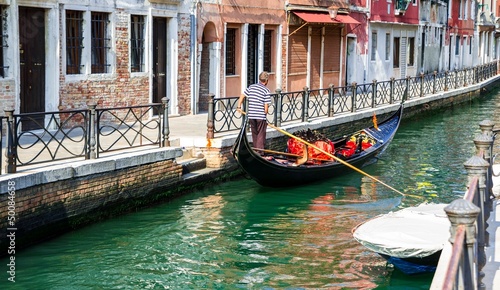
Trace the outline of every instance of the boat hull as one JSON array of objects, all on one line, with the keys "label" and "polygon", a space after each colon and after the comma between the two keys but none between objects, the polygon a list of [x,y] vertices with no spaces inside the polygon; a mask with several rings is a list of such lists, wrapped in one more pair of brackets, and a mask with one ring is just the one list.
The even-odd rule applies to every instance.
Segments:
[{"label": "boat hull", "polygon": [[406,274],[417,274],[435,271],[442,251],[450,236],[449,231],[451,225],[443,208],[448,204],[423,204],[416,207],[411,207],[381,215],[371,219],[359,225],[353,229],[353,237],[361,244],[370,250],[380,255],[402,272]]}]

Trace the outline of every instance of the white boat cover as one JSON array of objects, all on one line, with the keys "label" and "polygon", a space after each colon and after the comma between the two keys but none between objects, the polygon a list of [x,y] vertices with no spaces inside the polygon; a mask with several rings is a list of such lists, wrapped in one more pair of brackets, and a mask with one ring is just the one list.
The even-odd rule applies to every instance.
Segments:
[{"label": "white boat cover", "polygon": [[443,209],[449,204],[422,204],[416,207],[409,207],[398,211],[380,215],[361,224],[353,229],[353,236],[360,244],[377,253],[399,258],[423,258],[443,249],[450,236],[450,227],[451,225],[447,216]]}]

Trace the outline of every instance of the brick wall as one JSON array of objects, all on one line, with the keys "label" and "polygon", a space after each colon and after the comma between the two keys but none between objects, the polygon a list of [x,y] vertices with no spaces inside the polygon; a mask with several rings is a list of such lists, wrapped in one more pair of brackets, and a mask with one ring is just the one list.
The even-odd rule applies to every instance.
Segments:
[{"label": "brick wall", "polygon": [[[149,76],[131,76],[129,69],[129,40],[128,23],[130,14],[118,9],[116,11],[114,30],[116,45],[116,75],[105,75],[101,78],[94,76],[78,81],[66,81],[65,76],[61,74],[60,83],[60,100],[59,109],[63,110],[82,109],[87,107],[87,103],[92,100],[98,103],[98,107],[112,107],[140,105],[149,103]],[[60,34],[61,39],[65,39],[64,30]],[[61,68],[65,65],[61,63]]]},{"label": "brick wall", "polygon": [[[2,80],[0,83],[0,116],[5,116],[5,110],[8,109],[15,109],[15,81],[13,80]],[[3,122],[3,127],[1,132],[0,130],[0,135],[5,136],[6,130],[6,122]]]},{"label": "brick wall", "polygon": [[190,58],[191,48],[191,20],[189,14],[179,14],[178,21],[178,78],[177,82],[178,86],[178,98],[179,114],[184,115],[191,114],[191,62]]},{"label": "brick wall", "polygon": [[[177,188],[172,186],[179,182],[183,167],[171,159],[112,171],[33,186],[15,191],[16,235],[16,246],[29,245],[70,229],[76,228],[99,219],[108,214],[110,209],[125,211],[152,203],[154,200],[164,198],[168,188]],[[0,194],[0,236],[6,237],[9,194]],[[2,239],[0,243],[0,248],[5,249],[7,240]],[[0,253],[7,253],[3,249]]]}]

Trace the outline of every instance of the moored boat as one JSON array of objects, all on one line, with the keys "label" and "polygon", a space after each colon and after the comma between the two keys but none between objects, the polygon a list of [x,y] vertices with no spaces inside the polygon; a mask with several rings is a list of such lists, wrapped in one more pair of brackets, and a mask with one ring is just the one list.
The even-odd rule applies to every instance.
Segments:
[{"label": "moored boat", "polygon": [[354,132],[343,137],[331,140],[335,150],[333,158],[316,158],[308,154],[310,148],[306,147],[303,155],[286,152],[280,152],[269,150],[254,150],[247,137],[246,128],[248,124],[248,118],[245,122],[232,149],[232,154],[244,171],[260,185],[272,187],[283,187],[299,185],[335,177],[351,172],[353,168],[360,168],[373,162],[379,154],[385,150],[396,133],[402,118],[403,105],[390,117],[379,124]]},{"label": "moored boat", "polygon": [[401,271],[407,274],[417,274],[435,271],[441,252],[450,237],[450,222],[443,208],[448,204],[422,204],[416,207],[410,207],[378,216],[360,224],[353,229],[353,237],[361,244],[372,251],[377,253],[383,257]]}]

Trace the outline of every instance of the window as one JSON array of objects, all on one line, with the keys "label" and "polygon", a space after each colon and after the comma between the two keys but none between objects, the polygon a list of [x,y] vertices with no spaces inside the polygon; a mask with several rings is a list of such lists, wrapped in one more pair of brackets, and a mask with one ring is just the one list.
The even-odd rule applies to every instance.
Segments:
[{"label": "window", "polygon": [[400,58],[400,38],[398,37],[394,37],[393,50],[394,48],[393,57],[393,68],[399,68]]},{"label": "window", "polygon": [[236,55],[236,29],[234,28],[228,28],[226,32],[226,44],[225,61],[226,65],[225,67],[226,71],[226,75],[235,75],[236,73],[235,59]]},{"label": "window", "polygon": [[455,38],[455,55],[459,55],[460,42],[460,38],[461,37],[457,36]]},{"label": "window", "polygon": [[131,72],[143,72],[145,64],[144,63],[144,49],[145,39],[144,34],[145,20],[145,16],[135,15],[131,15],[130,36],[130,54],[131,68]]},{"label": "window", "polygon": [[94,73],[107,73],[109,65],[107,58],[109,47],[108,28],[108,14],[100,12],[91,12],[91,65],[92,63],[91,72]]},{"label": "window", "polygon": [[387,62],[390,58],[390,34],[388,33],[386,34],[385,43],[385,60],[387,60]]},{"label": "window", "polygon": [[265,30],[264,39],[264,56],[263,54],[264,71],[271,72],[272,70],[272,30]]},{"label": "window", "polygon": [[377,32],[372,32],[372,36],[371,39],[372,43],[371,48],[371,60],[374,61],[376,60],[377,44]]},{"label": "window", "polygon": [[472,49],[473,37],[470,37],[469,40],[469,54],[472,54]]},{"label": "window", "polygon": [[83,22],[83,12],[81,11],[66,10],[66,74],[80,74],[81,72],[83,40],[83,30],[82,26]]},{"label": "window", "polygon": [[414,62],[415,46],[415,37],[409,37],[408,40],[408,66],[414,66]]}]

